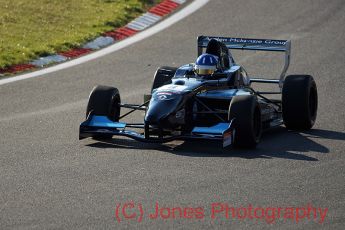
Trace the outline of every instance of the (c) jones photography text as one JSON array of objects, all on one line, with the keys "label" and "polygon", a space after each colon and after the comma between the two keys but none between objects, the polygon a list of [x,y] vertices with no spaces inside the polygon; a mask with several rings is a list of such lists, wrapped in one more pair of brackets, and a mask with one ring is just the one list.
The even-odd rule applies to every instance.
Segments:
[{"label": "(c) jones photography text", "polygon": [[252,220],[262,220],[269,224],[275,223],[277,219],[282,219],[291,221],[298,223],[301,221],[313,221],[320,224],[324,223],[329,208],[314,207],[311,203],[304,206],[296,207],[269,207],[255,206],[251,204],[244,206],[236,207],[224,202],[214,202],[204,206],[171,206],[171,207],[164,205],[164,206],[157,202],[151,207],[146,209],[142,203],[130,201],[131,202],[119,203],[116,204],[115,214],[115,218],[118,223],[125,221],[134,221],[141,222],[146,219],[151,220],[169,220],[186,219],[203,220],[207,219],[216,220],[243,220],[247,219]]}]

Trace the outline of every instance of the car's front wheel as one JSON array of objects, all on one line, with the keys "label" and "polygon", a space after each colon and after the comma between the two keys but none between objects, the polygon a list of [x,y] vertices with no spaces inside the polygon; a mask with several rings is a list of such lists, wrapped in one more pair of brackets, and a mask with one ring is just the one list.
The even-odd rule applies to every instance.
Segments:
[{"label": "car's front wheel", "polygon": [[[86,118],[92,113],[92,115],[107,116],[111,120],[115,122],[119,121],[120,111],[120,105],[121,101],[119,92],[117,88],[106,86],[99,85],[94,87],[90,94],[88,103],[86,111]],[[112,134],[100,134],[93,137],[95,139],[107,139],[112,138]]]},{"label": "car's front wheel", "polygon": [[240,95],[232,98],[229,108],[228,116],[229,120],[235,119],[234,122],[235,131],[234,140],[233,146],[237,148],[255,148],[259,142],[261,137],[262,129],[261,116],[261,112],[260,107],[255,96],[253,95]]}]

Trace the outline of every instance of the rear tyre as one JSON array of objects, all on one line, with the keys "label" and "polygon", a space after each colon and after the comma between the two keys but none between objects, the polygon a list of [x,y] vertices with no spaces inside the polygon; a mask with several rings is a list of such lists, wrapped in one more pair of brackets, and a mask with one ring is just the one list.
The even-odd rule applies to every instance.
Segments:
[{"label": "rear tyre", "polygon": [[158,68],[155,74],[151,90],[151,94],[153,90],[158,88],[164,85],[169,84],[172,82],[171,80],[175,74],[177,69],[178,68],[172,67],[165,66]]},{"label": "rear tyre", "polygon": [[229,121],[234,118],[235,135],[234,140],[233,146],[236,148],[255,148],[259,142],[261,137],[262,132],[261,113],[260,107],[255,96],[253,95],[240,95],[232,98],[229,108],[229,112],[228,115]]},{"label": "rear tyre", "polygon": [[282,111],[284,123],[287,129],[294,130],[307,130],[311,129],[315,122],[317,114],[318,100],[317,89],[316,84],[312,76],[308,75],[291,75],[286,77],[283,85],[282,96]]},{"label": "rear tyre", "polygon": [[[94,115],[103,116],[107,116],[111,120],[115,122],[119,122],[120,110],[120,105],[121,101],[120,96],[118,89],[113,87],[99,85],[94,87],[90,94],[86,112],[86,116],[87,118],[91,112]],[[100,134],[92,138],[99,140],[112,138],[112,134]]]}]

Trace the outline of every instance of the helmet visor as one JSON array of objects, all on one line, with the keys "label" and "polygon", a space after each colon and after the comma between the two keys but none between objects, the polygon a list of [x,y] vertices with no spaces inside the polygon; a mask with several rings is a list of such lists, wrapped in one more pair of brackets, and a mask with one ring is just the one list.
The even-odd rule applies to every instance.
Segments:
[{"label": "helmet visor", "polygon": [[216,71],[213,69],[195,69],[195,72],[199,75],[211,75]]}]

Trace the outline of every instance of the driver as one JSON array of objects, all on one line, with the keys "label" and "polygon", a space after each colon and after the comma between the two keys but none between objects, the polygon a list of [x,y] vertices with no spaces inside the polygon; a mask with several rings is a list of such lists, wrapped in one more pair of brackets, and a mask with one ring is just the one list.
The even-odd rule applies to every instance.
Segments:
[{"label": "driver", "polygon": [[202,76],[207,75],[211,75],[218,70],[220,65],[219,62],[219,58],[216,56],[211,54],[205,53],[204,53],[197,58],[195,65],[194,70],[196,74]]}]

